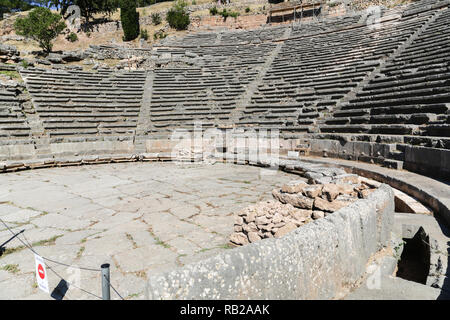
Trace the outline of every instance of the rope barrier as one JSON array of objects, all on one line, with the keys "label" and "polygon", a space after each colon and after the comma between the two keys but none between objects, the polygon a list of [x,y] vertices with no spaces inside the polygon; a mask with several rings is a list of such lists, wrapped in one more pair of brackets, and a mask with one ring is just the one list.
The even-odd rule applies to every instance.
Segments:
[{"label": "rope barrier", "polygon": [[[0,217],[0,222],[7,228],[9,232],[23,244],[23,246],[35,254],[41,256],[45,260],[53,263],[59,265],[65,266],[71,268],[83,270],[88,271],[101,272],[101,269],[92,268],[76,266],[56,261],[42,256],[33,248],[31,243],[29,242],[24,233],[25,230],[23,230],[19,233],[16,234]],[[67,282],[67,281],[54,270],[54,266],[48,265],[48,269],[54,273],[58,277],[69,285],[82,291],[98,299],[102,300],[104,299],[97,295],[77,286],[72,283]],[[108,279],[104,277],[108,283],[108,284],[119,297],[123,300],[124,299],[119,293],[112,285]],[[21,239],[20,235],[24,236],[24,240]]]},{"label": "rope barrier", "polygon": [[104,278],[108,283],[108,284],[119,297],[123,300],[124,300],[124,299],[112,285],[106,276],[104,276]]}]

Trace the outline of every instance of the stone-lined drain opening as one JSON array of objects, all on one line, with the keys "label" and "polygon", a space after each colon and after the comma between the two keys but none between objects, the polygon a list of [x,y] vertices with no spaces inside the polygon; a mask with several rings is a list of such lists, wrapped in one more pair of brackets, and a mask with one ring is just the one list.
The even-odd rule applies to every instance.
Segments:
[{"label": "stone-lined drain opening", "polygon": [[404,248],[398,263],[398,267],[397,276],[406,280],[417,282],[425,285],[426,283],[430,268],[430,254],[429,237],[421,226],[412,238],[403,238],[404,244]]}]

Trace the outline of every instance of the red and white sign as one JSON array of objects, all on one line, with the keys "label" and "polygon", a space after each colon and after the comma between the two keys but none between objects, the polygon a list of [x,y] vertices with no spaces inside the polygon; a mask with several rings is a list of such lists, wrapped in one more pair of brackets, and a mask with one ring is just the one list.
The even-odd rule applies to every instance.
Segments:
[{"label": "red and white sign", "polygon": [[49,293],[48,279],[44,260],[43,258],[36,254],[35,255],[36,275],[37,283],[39,288],[44,291],[44,292]]}]

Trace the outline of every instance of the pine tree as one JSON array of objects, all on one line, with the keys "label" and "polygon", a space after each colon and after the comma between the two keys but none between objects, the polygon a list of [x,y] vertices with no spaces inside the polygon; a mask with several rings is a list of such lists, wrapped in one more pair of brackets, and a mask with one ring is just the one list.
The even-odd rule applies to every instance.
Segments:
[{"label": "pine tree", "polygon": [[40,47],[46,52],[51,52],[53,46],[52,42],[66,27],[66,25],[59,14],[53,13],[47,8],[39,7],[32,10],[27,16],[16,20],[14,26],[17,34],[30,38],[38,42]]},{"label": "pine tree", "polygon": [[130,41],[136,39],[139,35],[140,30],[139,19],[139,14],[136,10],[136,0],[121,0],[120,3],[122,28],[124,33],[124,41]]}]

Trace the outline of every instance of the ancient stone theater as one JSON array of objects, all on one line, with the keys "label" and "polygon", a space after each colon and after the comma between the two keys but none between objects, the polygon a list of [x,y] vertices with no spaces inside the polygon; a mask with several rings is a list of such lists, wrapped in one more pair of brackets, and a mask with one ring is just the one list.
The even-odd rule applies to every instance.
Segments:
[{"label": "ancient stone theater", "polygon": [[[187,31],[176,32],[167,27],[146,41],[101,40],[103,36],[122,32],[119,21],[99,23],[88,34],[80,30],[78,43],[92,41],[77,49],[61,35],[50,54],[37,54],[30,39],[3,28],[0,51],[0,244],[0,299],[106,299],[128,299],[371,299],[449,299],[450,185],[450,0],[407,1],[398,5],[359,7],[348,1],[287,2],[276,4],[259,0],[245,0],[239,17],[210,15],[212,8],[238,10],[237,1],[217,5],[217,1],[187,3],[192,21]],[[44,292],[36,279],[35,255],[45,262],[49,292]],[[5,25],[19,14],[4,15]],[[141,12],[141,27],[150,19]]]}]

